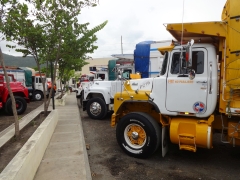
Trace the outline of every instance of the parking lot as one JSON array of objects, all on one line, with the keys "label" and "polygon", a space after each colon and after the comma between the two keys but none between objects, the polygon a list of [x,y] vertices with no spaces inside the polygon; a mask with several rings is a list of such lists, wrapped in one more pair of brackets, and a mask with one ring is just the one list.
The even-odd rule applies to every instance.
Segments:
[{"label": "parking lot", "polygon": [[93,120],[89,118],[86,112],[84,112],[80,109],[81,118],[82,120],[85,139],[86,145],[87,143],[89,161],[92,174],[93,180],[111,180],[115,179],[124,180],[135,180],[158,179],[175,180],[202,179],[206,180],[223,179],[240,179],[239,171],[240,157],[240,147],[233,148],[231,145],[221,143],[219,134],[214,134],[214,148],[210,150],[198,148],[196,153],[185,151],[180,151],[177,145],[170,144],[168,154],[163,158],[161,155],[161,151],[159,148],[154,155],[146,159],[138,159],[130,157],[121,150],[117,143],[115,135],[115,128],[110,127],[110,114],[105,120]]}]

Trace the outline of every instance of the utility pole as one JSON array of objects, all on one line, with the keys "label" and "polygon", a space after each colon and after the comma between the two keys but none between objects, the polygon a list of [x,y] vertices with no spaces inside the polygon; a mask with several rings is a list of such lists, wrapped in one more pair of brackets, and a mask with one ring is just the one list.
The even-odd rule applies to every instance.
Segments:
[{"label": "utility pole", "polygon": [[123,51],[122,40],[122,35],[121,38],[121,51],[123,55]]}]

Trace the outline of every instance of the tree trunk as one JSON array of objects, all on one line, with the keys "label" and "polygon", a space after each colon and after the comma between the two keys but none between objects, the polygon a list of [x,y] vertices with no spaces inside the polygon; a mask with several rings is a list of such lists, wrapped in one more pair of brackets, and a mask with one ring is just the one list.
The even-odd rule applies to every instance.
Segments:
[{"label": "tree trunk", "polygon": [[5,64],[3,58],[3,56],[2,51],[0,46],[0,61],[1,65],[3,68],[4,74],[6,81],[7,86],[10,96],[12,103],[12,108],[14,117],[15,131],[15,136],[18,140],[20,134],[19,127],[18,114],[17,116],[16,104],[14,96],[10,87],[10,84],[6,69],[5,68]]},{"label": "tree trunk", "polygon": [[41,69],[39,62],[39,60],[38,62],[35,58],[35,61],[37,65],[40,76],[41,81],[43,86],[44,102],[44,116],[46,117],[47,116],[47,112],[48,108],[47,103],[46,91],[47,91],[45,87],[46,80],[46,76],[45,79],[43,79]]},{"label": "tree trunk", "polygon": [[64,90],[62,83],[62,77],[60,75],[60,84],[61,94],[61,98],[63,95],[63,88]]}]

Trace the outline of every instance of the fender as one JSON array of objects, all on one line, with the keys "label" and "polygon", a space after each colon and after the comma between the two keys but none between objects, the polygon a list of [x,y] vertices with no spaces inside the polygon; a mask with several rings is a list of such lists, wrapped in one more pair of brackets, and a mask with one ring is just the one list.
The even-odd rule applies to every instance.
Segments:
[{"label": "fender", "polygon": [[109,92],[110,94],[110,89],[109,87],[105,88],[107,87],[99,87],[99,88],[95,90],[96,89],[91,89],[90,91],[88,90],[84,91],[84,101],[89,101],[87,100],[93,97],[97,97],[102,96],[106,103],[106,104],[110,104],[110,97]]},{"label": "fender", "polygon": [[5,103],[6,103],[7,100],[9,95],[8,89],[7,88],[5,89],[4,90],[2,94],[2,102]]},{"label": "fender", "polygon": [[118,114],[120,109],[122,109],[123,105],[125,105],[127,103],[147,103],[151,104],[154,108],[156,112],[156,113],[160,113],[160,111],[158,107],[153,101],[147,100],[143,101],[133,100],[127,100],[123,102],[118,109],[119,110],[115,113]]},{"label": "fender", "polygon": [[107,105],[110,104],[110,99],[109,90],[110,92],[109,88],[102,88],[101,86],[101,88],[94,90],[91,89],[91,90],[84,88],[86,89],[82,92],[85,92],[81,95],[83,95],[83,111],[87,110],[86,109],[87,104],[88,100],[94,97],[99,97],[103,98],[105,102]]},{"label": "fender", "polygon": [[80,90],[79,88],[75,90],[76,92],[76,96],[77,98],[81,96],[81,91],[83,90]]},{"label": "fender", "polygon": [[95,82],[88,87],[87,86],[84,90],[84,96],[83,100],[87,100],[93,97],[98,96],[96,97],[102,96],[106,103],[106,104],[110,104],[110,100],[111,96],[110,98],[111,85],[111,81],[97,81]]}]

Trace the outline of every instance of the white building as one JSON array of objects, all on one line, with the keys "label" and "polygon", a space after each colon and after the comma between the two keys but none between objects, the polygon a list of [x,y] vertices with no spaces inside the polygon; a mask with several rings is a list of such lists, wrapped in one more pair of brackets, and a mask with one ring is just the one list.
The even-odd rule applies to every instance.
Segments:
[{"label": "white building", "polygon": [[[75,75],[77,75],[82,74],[80,75],[87,74],[91,74],[90,69],[90,67],[96,67],[98,69],[103,68],[107,68],[108,66],[108,61],[111,60],[116,59],[118,58],[110,57],[108,58],[95,58],[84,60],[89,63],[90,64],[88,64],[84,66],[83,66],[81,71],[75,71]],[[76,87],[76,83],[73,77],[69,82],[69,85],[73,87]]]},{"label": "white building", "polygon": [[107,67],[108,65],[108,61],[111,60],[116,59],[118,58],[110,57],[108,58],[95,58],[86,60],[84,60],[90,64],[85,65],[82,69],[81,74],[90,74],[90,67],[96,67],[100,68],[103,67]]}]

